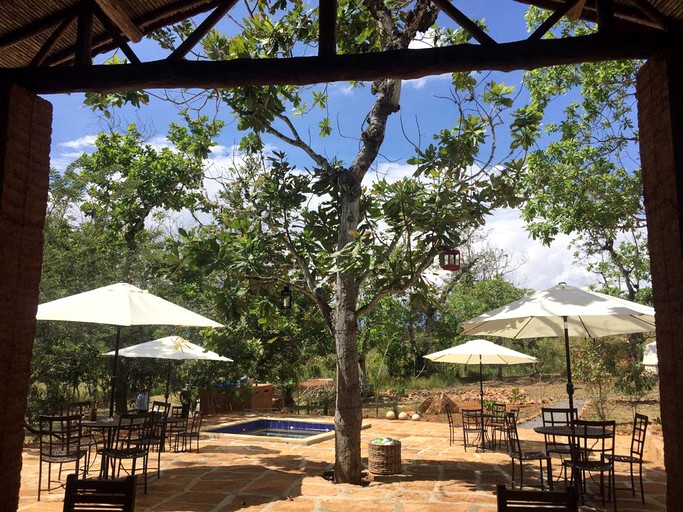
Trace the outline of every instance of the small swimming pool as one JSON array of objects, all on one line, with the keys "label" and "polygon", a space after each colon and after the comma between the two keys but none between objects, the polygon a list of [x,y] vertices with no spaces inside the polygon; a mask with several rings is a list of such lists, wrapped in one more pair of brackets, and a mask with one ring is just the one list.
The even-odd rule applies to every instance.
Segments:
[{"label": "small swimming pool", "polygon": [[[244,439],[281,442],[308,445],[334,438],[334,423],[306,420],[259,418],[250,420],[235,422],[208,429],[208,433],[234,435]],[[371,427],[368,423],[361,428]]]}]

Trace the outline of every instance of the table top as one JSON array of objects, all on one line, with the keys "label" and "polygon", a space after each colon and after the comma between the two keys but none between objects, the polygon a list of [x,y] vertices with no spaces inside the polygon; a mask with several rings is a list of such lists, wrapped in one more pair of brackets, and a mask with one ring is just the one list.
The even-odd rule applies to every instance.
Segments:
[{"label": "table top", "polygon": [[579,435],[583,437],[593,438],[597,439],[605,437],[610,437],[614,435],[614,431],[609,429],[604,430],[599,427],[583,427],[585,426],[576,427],[573,433],[571,425],[556,425],[554,426],[543,426],[535,427],[534,431],[541,434],[564,436],[569,437],[573,435]]}]

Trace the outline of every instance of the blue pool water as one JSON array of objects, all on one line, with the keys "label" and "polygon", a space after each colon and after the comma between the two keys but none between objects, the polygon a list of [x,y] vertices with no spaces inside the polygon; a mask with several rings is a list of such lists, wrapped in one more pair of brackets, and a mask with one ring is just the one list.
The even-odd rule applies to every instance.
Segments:
[{"label": "blue pool water", "polygon": [[288,438],[291,439],[303,439],[325,433],[334,431],[334,425],[327,423],[317,423],[288,420],[259,419],[250,421],[226,425],[207,430],[216,433],[222,433],[248,435],[253,436]]}]

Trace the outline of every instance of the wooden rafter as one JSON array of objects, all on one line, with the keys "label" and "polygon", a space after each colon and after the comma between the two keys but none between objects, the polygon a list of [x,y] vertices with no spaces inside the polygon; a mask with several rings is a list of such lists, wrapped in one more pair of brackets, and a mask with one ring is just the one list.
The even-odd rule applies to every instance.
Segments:
[{"label": "wooden rafter", "polygon": [[220,3],[216,8],[193,32],[186,40],[182,43],[168,56],[167,60],[179,60],[184,58],[191,50],[225,15],[237,2],[237,0],[229,0]]},{"label": "wooden rafter", "polygon": [[469,33],[473,38],[483,45],[491,45],[496,44],[495,40],[492,38],[485,32],[474,22],[458,9],[448,0],[432,0],[432,3],[459,25],[462,29]]},{"label": "wooden rafter", "polygon": [[646,0],[631,0],[632,4],[636,6],[642,12],[646,15],[652,20],[661,28],[667,31],[672,31],[673,27],[671,23],[660,11],[655,8]]},{"label": "wooden rafter", "polygon": [[84,0],[79,5],[76,46],[75,61],[75,66],[90,66],[92,63],[92,41],[93,19],[93,12],[92,5],[88,2]]},{"label": "wooden rafter", "polygon": [[95,9],[95,14],[116,43],[129,60],[131,62],[136,64],[141,62],[127,42],[119,33],[118,28],[111,21],[108,16],[99,9]]},{"label": "wooden rafter", "polygon": [[563,6],[559,9],[550,14],[542,24],[529,36],[528,40],[538,40],[550,30],[562,17],[572,10],[575,6],[584,0],[567,0]]},{"label": "wooden rafter", "polygon": [[121,7],[117,1],[118,0],[95,0],[96,3],[102,11],[117,28],[132,42],[138,42],[142,39],[143,34]]},{"label": "wooden rafter", "polygon": [[615,21],[613,0],[596,0],[596,5],[598,26],[598,30],[603,33],[612,32],[614,29]]},{"label": "wooden rafter", "polygon": [[71,16],[75,16],[78,12],[78,5],[69,8],[32,23],[21,28],[0,38],[0,48],[7,48],[49,30],[58,25]]},{"label": "wooden rafter", "polygon": [[336,54],[336,32],[337,10],[337,0],[319,0],[319,25],[318,56],[330,56]]},{"label": "wooden rafter", "polygon": [[76,18],[76,12],[69,14],[53,32],[48,39],[35,56],[29,66],[40,66],[49,53],[66,30],[73,22]]},{"label": "wooden rafter", "polygon": [[488,70],[511,71],[557,65],[620,59],[646,58],[657,50],[672,45],[671,40],[665,33],[653,33],[645,37],[635,37],[631,34],[615,33],[608,37],[598,34],[570,38],[481,45],[467,44],[440,48],[396,50],[356,55],[337,55],[330,57],[299,57],[283,59],[236,59],[228,61],[157,61],[143,64],[99,65],[86,68],[72,67],[51,67],[12,69],[0,69],[0,80],[17,83],[37,93],[90,92],[109,92],[139,89],[170,88],[220,88],[251,85],[298,85],[350,80],[367,81],[390,78],[409,79],[452,72]]}]

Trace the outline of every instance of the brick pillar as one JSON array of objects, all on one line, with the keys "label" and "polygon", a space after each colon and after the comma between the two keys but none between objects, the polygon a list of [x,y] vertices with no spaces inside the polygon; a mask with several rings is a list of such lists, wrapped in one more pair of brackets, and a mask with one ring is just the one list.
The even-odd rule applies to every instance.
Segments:
[{"label": "brick pillar", "polygon": [[30,373],[30,366],[36,323],[35,317],[38,301],[43,245],[43,233],[49,177],[49,157],[51,137],[52,107],[50,103],[16,86],[2,83],[0,90],[0,319],[0,510],[16,510],[18,506],[24,435],[23,427]]},{"label": "brick pillar", "polygon": [[659,54],[649,60],[638,73],[637,82],[641,159],[648,230],[648,238],[657,329],[657,343],[660,383],[661,414],[664,437],[667,484],[667,510],[683,510],[683,407],[680,397],[683,390],[683,129],[683,59],[672,52]]}]

